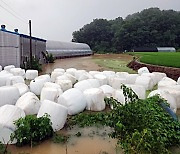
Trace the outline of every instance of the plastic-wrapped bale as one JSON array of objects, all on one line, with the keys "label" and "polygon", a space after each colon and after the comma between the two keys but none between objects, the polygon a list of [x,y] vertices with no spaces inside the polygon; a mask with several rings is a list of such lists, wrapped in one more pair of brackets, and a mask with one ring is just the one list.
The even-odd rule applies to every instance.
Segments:
[{"label": "plastic-wrapped bale", "polygon": [[94,79],[92,78],[94,77],[87,72],[86,72],[81,75],[80,76],[78,80],[79,81],[90,79]]},{"label": "plastic-wrapped bale", "polygon": [[135,84],[135,82],[137,78],[139,75],[137,74],[128,74],[126,77],[126,83],[129,84]]},{"label": "plastic-wrapped bale", "polygon": [[7,87],[8,86],[13,85],[17,83],[25,83],[25,82],[22,76],[12,76],[8,78],[6,82]]},{"label": "plastic-wrapped bale", "polygon": [[92,89],[88,89],[84,91],[84,95],[87,103],[86,109],[88,110],[95,111],[100,111],[104,110],[106,105],[105,106],[104,98],[105,96],[103,90],[102,90],[98,88],[90,88]]},{"label": "plastic-wrapped bale", "polygon": [[66,70],[66,72],[74,76],[75,76],[75,74],[77,70],[78,69],[72,68],[70,68]]},{"label": "plastic-wrapped bale", "polygon": [[89,82],[93,89],[94,88],[99,88],[100,86],[99,80],[95,79],[87,79],[88,83]]},{"label": "plastic-wrapped bale", "polygon": [[145,76],[150,77],[153,81],[154,85],[155,85],[159,82],[155,75],[156,74],[150,73],[144,73],[140,76]]},{"label": "plastic-wrapped bale", "polygon": [[117,72],[116,75],[117,76],[120,78],[125,78],[130,74],[127,72]]},{"label": "plastic-wrapped bale", "polygon": [[106,77],[115,76],[116,75],[114,71],[104,71],[102,72],[104,76],[105,74]]},{"label": "plastic-wrapped bale", "polygon": [[3,86],[1,87],[0,88],[0,106],[6,105],[7,104],[14,105],[18,99],[19,99],[20,95],[18,88],[11,86]]},{"label": "plastic-wrapped bale", "polygon": [[124,105],[125,103],[125,98],[123,92],[123,90],[121,89],[117,89],[119,90],[115,90],[112,96],[112,97],[122,104]]},{"label": "plastic-wrapped bale", "polygon": [[85,80],[78,82],[74,85],[74,88],[76,88],[83,92],[84,91],[87,89],[93,88],[91,83],[89,81]]},{"label": "plastic-wrapped bale", "polygon": [[170,78],[166,77],[165,77],[160,81],[158,83],[158,89],[164,88],[165,87],[177,85],[177,82],[174,80]]},{"label": "plastic-wrapped bale", "polygon": [[65,73],[65,70],[62,68],[57,68],[53,70],[55,71],[53,72],[60,72]]},{"label": "plastic-wrapped bale", "polygon": [[102,86],[103,85],[107,85],[108,81],[107,77],[104,75],[100,74],[96,74],[95,76],[94,74],[94,78],[99,80],[100,85]]},{"label": "plastic-wrapped bale", "polygon": [[147,67],[143,67],[139,69],[138,70],[138,74],[141,75],[144,73],[150,73]]},{"label": "plastic-wrapped bale", "polygon": [[113,90],[115,89],[108,85],[104,85],[100,87],[99,87],[104,93],[105,97],[109,97],[108,98],[112,97],[113,94],[115,90]]},{"label": "plastic-wrapped bale", "polygon": [[28,86],[24,83],[17,83],[13,85],[14,87],[18,88],[20,95],[21,96],[26,93],[30,91],[29,90]]},{"label": "plastic-wrapped bale", "polygon": [[52,127],[54,131],[57,131],[63,128],[67,118],[67,115],[68,111],[66,107],[62,105],[56,103],[48,100],[44,100],[41,105],[41,106],[37,115],[37,117],[42,117],[46,112],[49,116],[50,114],[50,119],[52,123]]},{"label": "plastic-wrapped bale", "polygon": [[141,76],[137,77],[137,78],[135,82],[135,85],[140,85],[144,87],[145,87],[146,90],[152,90],[155,85],[153,81],[150,77],[146,76]]},{"label": "plastic-wrapped bale", "polygon": [[58,89],[50,87],[43,87],[41,92],[40,99],[41,101],[48,100],[55,102],[57,102],[58,96]]},{"label": "plastic-wrapped bale", "polygon": [[86,107],[86,100],[82,92],[79,90],[75,88],[71,88],[73,89],[70,89],[64,92],[58,99],[58,103],[68,108],[68,114],[70,115],[74,115],[79,113],[83,111]]},{"label": "plastic-wrapped bale", "polygon": [[51,74],[51,81],[54,82],[56,81],[57,77],[61,76],[65,73],[61,72],[54,72],[54,70]]},{"label": "plastic-wrapped bale", "polygon": [[177,109],[176,99],[167,91],[163,90],[155,90],[151,92],[148,96],[148,98],[153,96],[156,95],[160,95],[160,97],[168,101],[166,102],[170,104],[170,106],[171,110],[176,113]]},{"label": "plastic-wrapped bale", "polygon": [[5,66],[4,69],[5,70],[9,72],[10,72],[11,69],[16,67],[13,65],[7,65],[9,66]]},{"label": "plastic-wrapped bale", "polygon": [[126,86],[132,89],[140,99],[145,99],[146,97],[146,91],[145,87],[140,85],[127,84],[124,86]]},{"label": "plastic-wrapped bale", "polygon": [[6,83],[9,78],[13,76],[13,74],[4,72],[1,73],[0,71],[0,88],[2,86],[6,86]]},{"label": "plastic-wrapped bale", "polygon": [[13,132],[15,131],[16,127],[15,128],[14,121],[15,121],[22,117],[25,117],[25,114],[23,110],[18,107],[17,107],[13,105],[5,105],[1,107],[0,108],[0,118],[1,116],[0,121],[0,141],[5,144],[15,144],[16,142],[16,140],[12,141],[13,142],[8,142],[10,141],[10,137]]},{"label": "plastic-wrapped bale", "polygon": [[180,86],[180,76],[177,81],[177,82]]},{"label": "plastic-wrapped bale", "polygon": [[26,70],[19,68],[12,68],[10,69],[10,73],[11,73],[15,76],[23,76],[21,77],[25,78],[25,74],[26,76],[25,71]]},{"label": "plastic-wrapped bale", "polygon": [[153,75],[154,73],[157,83],[163,79],[164,77],[168,77],[167,76],[165,73],[159,72],[152,72]]},{"label": "plastic-wrapped bale", "polygon": [[93,76],[97,74],[102,74],[102,72],[96,71],[89,71],[89,74]]},{"label": "plastic-wrapped bale", "polygon": [[77,80],[76,77],[68,73],[64,73],[65,76],[70,80],[71,80],[72,84],[76,83]]},{"label": "plastic-wrapped bale", "polygon": [[72,88],[72,84],[71,80],[67,79],[69,80],[56,80],[56,82],[55,83],[60,85],[61,89],[64,91],[68,90],[68,89]]},{"label": "plastic-wrapped bale", "polygon": [[0,71],[2,71],[2,66],[0,64]]},{"label": "plastic-wrapped bale", "polygon": [[126,84],[126,79],[125,78],[121,78],[115,77],[116,78],[112,78],[110,84],[114,89],[120,89],[120,88],[122,84]]},{"label": "plastic-wrapped bale", "polygon": [[83,73],[87,73],[86,72],[85,70],[78,70],[75,72],[75,76],[77,80],[78,80]]},{"label": "plastic-wrapped bale", "polygon": [[26,79],[29,80],[34,80],[37,76],[38,78],[38,71],[36,70],[27,70],[26,73]]},{"label": "plastic-wrapped bale", "polygon": [[28,92],[26,93],[20,97],[17,101],[15,106],[19,107],[20,108],[24,111],[26,115],[32,115],[37,114],[41,105],[39,99],[35,94],[31,92]]},{"label": "plastic-wrapped bale", "polygon": [[45,82],[49,82],[50,80],[50,76],[48,75],[42,75],[35,78],[35,79],[30,82],[30,88],[31,92],[35,93],[36,95],[40,95],[41,93],[41,91],[43,87]]}]

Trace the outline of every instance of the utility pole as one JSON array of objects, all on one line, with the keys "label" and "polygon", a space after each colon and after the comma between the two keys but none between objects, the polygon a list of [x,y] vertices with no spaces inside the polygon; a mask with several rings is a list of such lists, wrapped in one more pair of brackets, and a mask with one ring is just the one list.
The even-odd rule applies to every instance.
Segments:
[{"label": "utility pole", "polygon": [[29,20],[29,25],[30,39],[30,68],[32,68],[32,42],[31,29],[31,20]]}]

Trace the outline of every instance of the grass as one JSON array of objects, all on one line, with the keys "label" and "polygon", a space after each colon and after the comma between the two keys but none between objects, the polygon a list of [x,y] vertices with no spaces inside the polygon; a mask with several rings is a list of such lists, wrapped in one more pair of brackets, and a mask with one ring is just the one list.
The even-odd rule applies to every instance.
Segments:
[{"label": "grass", "polygon": [[140,58],[140,62],[146,63],[148,64],[152,64],[162,66],[173,67],[180,68],[180,52],[137,52],[135,53],[129,53],[132,55],[138,56]]},{"label": "grass", "polygon": [[131,69],[126,66],[128,63],[128,61],[125,61],[113,59],[93,59],[94,62],[98,64],[98,65],[103,67],[106,68],[110,69],[117,72],[125,72],[132,73],[136,73],[135,71]]}]

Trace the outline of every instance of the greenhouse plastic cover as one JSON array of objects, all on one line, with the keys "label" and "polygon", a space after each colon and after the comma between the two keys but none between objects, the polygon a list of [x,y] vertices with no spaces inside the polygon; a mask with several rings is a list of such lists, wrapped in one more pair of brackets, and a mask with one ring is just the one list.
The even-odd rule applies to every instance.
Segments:
[{"label": "greenhouse plastic cover", "polygon": [[[22,117],[25,117],[25,114],[23,110],[18,107],[17,107],[13,105],[5,105],[1,107],[0,108],[0,118],[1,116],[0,121],[0,141],[5,144],[7,144],[10,139],[11,133],[13,133],[14,132],[16,127],[15,126],[14,124],[13,124],[15,120],[17,120]],[[10,142],[9,144],[12,144],[16,143],[15,139],[12,143]]]},{"label": "greenhouse plastic cover", "polygon": [[4,87],[0,87],[0,106],[6,105],[7,104],[14,105],[20,96],[20,94],[18,88],[11,86],[2,86]]},{"label": "greenhouse plastic cover", "polygon": [[33,115],[38,113],[40,106],[41,105],[39,99],[35,94],[31,92],[28,92],[26,93],[19,98],[16,103],[16,106],[22,109],[23,111],[24,109],[25,114],[28,115]]},{"label": "greenhouse plastic cover", "polygon": [[66,107],[56,103],[48,100],[44,100],[42,103],[38,113],[37,117],[42,117],[46,112],[49,116],[50,114],[50,119],[52,123],[52,127],[54,131],[57,131],[63,128],[67,118],[67,115],[68,111]]},{"label": "greenhouse plastic cover", "polygon": [[79,90],[75,88],[71,88],[73,89],[70,89],[64,92],[58,99],[58,103],[62,105],[67,107],[68,109],[68,114],[70,115],[74,115],[79,113],[83,111],[86,107],[86,100],[82,92]]},{"label": "greenhouse plastic cover", "polygon": [[99,88],[90,88],[92,89],[88,89],[83,92],[86,99],[87,103],[86,109],[88,110],[95,111],[100,111],[104,110],[106,105],[105,106],[104,98],[105,96],[103,90],[102,90]]}]

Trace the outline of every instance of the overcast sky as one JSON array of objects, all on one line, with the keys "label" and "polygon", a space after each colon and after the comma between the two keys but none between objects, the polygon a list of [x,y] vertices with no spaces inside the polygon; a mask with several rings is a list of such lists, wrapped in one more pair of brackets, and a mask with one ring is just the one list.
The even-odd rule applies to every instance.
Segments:
[{"label": "overcast sky", "polygon": [[[120,16],[124,18],[129,14],[141,11],[146,8],[154,7],[158,7],[161,9],[172,9],[180,12],[180,0],[0,0],[0,24],[6,24],[7,30],[13,30],[14,28],[18,28],[20,33],[28,33],[28,20],[31,19],[32,21],[32,30],[33,36],[35,36],[49,40],[71,41],[72,37],[72,32],[78,30],[86,24],[90,23],[93,19],[97,18],[114,19]],[[12,14],[16,15],[15,18]],[[24,18],[20,20],[18,18]],[[8,13],[10,12],[13,14]],[[26,22],[25,24],[24,19]]]}]

